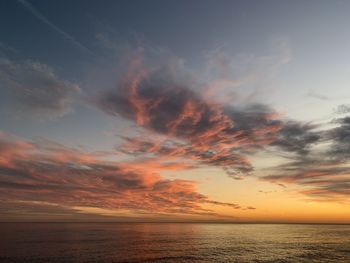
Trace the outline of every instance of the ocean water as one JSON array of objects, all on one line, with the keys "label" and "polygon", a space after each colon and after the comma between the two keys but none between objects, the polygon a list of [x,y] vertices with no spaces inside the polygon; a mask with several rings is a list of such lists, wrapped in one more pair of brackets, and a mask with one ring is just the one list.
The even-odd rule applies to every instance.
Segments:
[{"label": "ocean water", "polygon": [[256,224],[235,224],[151,223],[3,223],[0,226],[0,262],[163,262],[350,262],[350,226],[346,225]]}]

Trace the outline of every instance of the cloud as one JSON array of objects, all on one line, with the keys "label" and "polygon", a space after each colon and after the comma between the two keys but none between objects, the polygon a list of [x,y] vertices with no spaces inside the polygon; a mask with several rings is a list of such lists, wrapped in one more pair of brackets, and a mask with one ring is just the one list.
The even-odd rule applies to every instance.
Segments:
[{"label": "cloud", "polygon": [[2,57],[6,55],[4,54],[11,53],[17,53],[17,50],[12,47],[9,46],[4,44],[5,43],[0,42],[0,57]]},{"label": "cloud", "polygon": [[321,139],[321,135],[317,132],[313,131],[316,127],[310,124],[304,124],[299,122],[293,121],[288,121],[284,123],[284,124],[281,130],[279,131],[277,139],[272,143],[273,146],[277,146],[287,152],[298,153],[296,154],[304,155],[308,153],[311,146],[318,143]]},{"label": "cloud", "polygon": [[6,101],[7,107],[9,107],[16,110],[18,114],[25,115],[32,115],[36,117],[45,119],[61,117],[71,111],[73,102],[80,91],[79,86],[59,78],[55,73],[52,68],[44,64],[32,61],[18,62],[0,57],[0,84],[2,87],[4,92],[4,96],[8,96]]},{"label": "cloud", "polygon": [[[311,133],[310,139],[305,140],[301,138],[301,148],[296,148],[297,156],[290,157],[291,161],[281,165],[272,168],[273,172],[269,175],[262,178],[264,180],[286,184],[296,184],[302,187],[301,193],[308,195],[314,200],[323,201],[333,201],[348,202],[348,195],[350,191],[350,117],[344,117],[332,121],[332,125],[337,124],[337,126],[329,129]],[[318,145],[318,150],[309,151],[309,143]],[[295,145],[300,145],[291,138],[288,140]],[[306,128],[306,131],[313,127]],[[294,147],[290,148],[293,152]]]},{"label": "cloud", "polygon": [[308,97],[314,98],[319,100],[326,101],[330,100],[330,97],[324,95],[314,91],[315,90],[309,90],[309,92],[307,94]]},{"label": "cloud", "polygon": [[85,209],[94,208],[103,209],[109,211],[129,211],[129,213],[176,214],[211,216],[220,217],[216,212],[202,206],[226,206],[236,209],[241,209],[240,205],[232,203],[219,202],[210,199],[206,196],[197,192],[195,181],[175,179],[175,180],[164,179],[152,169],[148,170],[127,162],[114,162],[103,160],[99,154],[89,153],[55,144],[47,144],[43,145],[39,143],[27,142],[4,133],[0,133],[0,188],[4,190],[0,192],[0,199],[4,206],[10,206],[15,202],[44,202],[69,209],[70,214],[77,206]]},{"label": "cloud", "polygon": [[[134,158],[134,163],[139,162],[148,166],[151,159],[163,164],[169,163],[173,169],[193,169],[203,166],[221,167],[231,178],[240,179],[249,174],[260,176],[254,170],[252,159],[256,153],[271,154],[272,159],[275,155],[287,161],[281,165],[268,168],[270,175],[263,175],[260,179],[272,182],[284,188],[291,184],[302,186],[301,192],[319,200],[330,200],[340,195],[339,186],[334,185],[340,176],[344,183],[348,174],[349,146],[347,142],[348,134],[348,118],[337,119],[338,127],[332,129],[311,123],[306,123],[286,118],[267,105],[246,100],[243,104],[230,97],[226,100],[216,94],[217,88],[230,86],[234,89],[231,95],[235,95],[235,88],[249,82],[230,81],[228,70],[230,62],[223,60],[218,71],[222,73],[217,79],[203,79],[198,75],[189,74],[183,64],[177,62],[164,65],[148,64],[141,53],[137,53],[130,62],[125,73],[121,77],[115,88],[101,93],[95,103],[98,108],[110,115],[121,117],[136,125],[139,135],[128,134],[120,137],[125,141],[116,147],[118,151]],[[346,113],[347,108],[342,106],[342,114]],[[153,165],[153,169],[162,169],[166,166],[158,167]],[[327,189],[327,194],[320,194],[323,189]]]},{"label": "cloud", "polygon": [[345,104],[341,104],[343,105],[340,105],[336,108],[334,112],[337,114],[345,114],[350,113],[350,105]]},{"label": "cloud", "polygon": [[341,118],[336,120],[335,123],[340,124],[339,126],[335,128],[328,131],[327,133],[328,137],[327,139],[331,141],[332,141],[332,146],[330,150],[328,152],[329,155],[338,160],[344,161],[348,161],[350,158],[350,116],[346,116],[348,117]]},{"label": "cloud", "polygon": [[90,55],[94,55],[92,51],[91,51],[72,36],[54,24],[50,21],[42,14],[31,4],[28,1],[24,0],[18,0],[18,2],[24,6],[31,14],[41,21],[47,25],[53,30],[62,36],[63,36],[63,38],[67,40],[76,47],[82,51]]},{"label": "cloud", "polygon": [[267,176],[262,179],[274,182],[282,182],[286,184],[296,184],[302,187],[300,192],[308,196],[314,200],[321,201],[338,201],[347,202],[350,191],[350,170],[348,166],[343,166],[339,163],[320,160],[315,160],[306,165],[306,162],[300,163],[290,163],[286,166],[280,168],[280,172],[276,174]]},{"label": "cloud", "polygon": [[[276,118],[276,113],[266,105],[254,104],[242,107],[234,107],[229,104],[223,104],[211,99],[204,98],[199,92],[199,84],[175,65],[151,68],[144,65],[141,57],[136,57],[131,63],[128,71],[124,76],[116,89],[103,93],[95,104],[107,114],[119,116],[134,122],[141,128],[152,133],[154,137],[146,140],[125,136],[126,142],[120,149],[132,154],[152,154],[166,158],[184,158],[204,164],[222,167],[231,175],[239,173],[246,173],[252,171],[252,167],[245,155],[271,143],[275,138],[283,123]],[[160,139],[154,139],[157,135]]]}]

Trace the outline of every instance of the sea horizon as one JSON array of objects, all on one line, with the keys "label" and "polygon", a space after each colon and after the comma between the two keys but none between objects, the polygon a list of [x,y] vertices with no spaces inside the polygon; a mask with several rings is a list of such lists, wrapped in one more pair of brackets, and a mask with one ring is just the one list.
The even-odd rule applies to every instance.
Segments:
[{"label": "sea horizon", "polygon": [[76,224],[99,224],[97,223],[106,224],[248,224],[246,225],[254,224],[269,225],[273,224],[278,225],[350,225],[350,223],[325,222],[278,222],[280,221],[274,222],[223,222],[217,221],[219,222],[213,221],[7,221],[1,222],[0,220],[0,224],[16,224],[20,223],[29,224],[39,224],[44,223],[51,224],[49,223],[59,224],[63,223],[71,224],[75,223]]}]

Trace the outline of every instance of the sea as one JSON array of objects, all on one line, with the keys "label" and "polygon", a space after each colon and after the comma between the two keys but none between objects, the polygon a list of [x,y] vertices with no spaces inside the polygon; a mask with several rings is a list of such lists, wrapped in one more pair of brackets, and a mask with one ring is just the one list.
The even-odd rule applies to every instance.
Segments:
[{"label": "sea", "polygon": [[241,262],[350,262],[350,225],[294,224],[226,224],[204,223],[0,223],[0,262],[19,262],[23,263],[40,262],[144,262]]}]

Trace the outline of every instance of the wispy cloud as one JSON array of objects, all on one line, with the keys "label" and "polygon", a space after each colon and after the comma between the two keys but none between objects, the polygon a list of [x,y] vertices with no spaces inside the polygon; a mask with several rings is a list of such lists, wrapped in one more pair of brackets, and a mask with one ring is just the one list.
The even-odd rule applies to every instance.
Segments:
[{"label": "wispy cloud", "polygon": [[68,113],[72,108],[75,100],[80,92],[80,89],[78,85],[62,79],[57,76],[52,68],[45,64],[32,61],[16,61],[0,57],[0,84],[5,92],[6,100],[4,106],[14,111],[22,116],[33,116],[40,119],[54,118],[62,116]]},{"label": "wispy cloud", "polygon": [[67,40],[77,48],[86,53],[94,56],[94,53],[85,46],[78,41],[72,36],[54,24],[36,9],[32,4],[25,0],[18,0],[19,4],[20,3],[38,19],[47,25],[53,30],[60,34],[63,38]]},{"label": "wispy cloud", "polygon": [[317,92],[313,90],[309,90],[307,94],[308,97],[314,98],[319,100],[326,101],[330,100],[330,97]]}]

